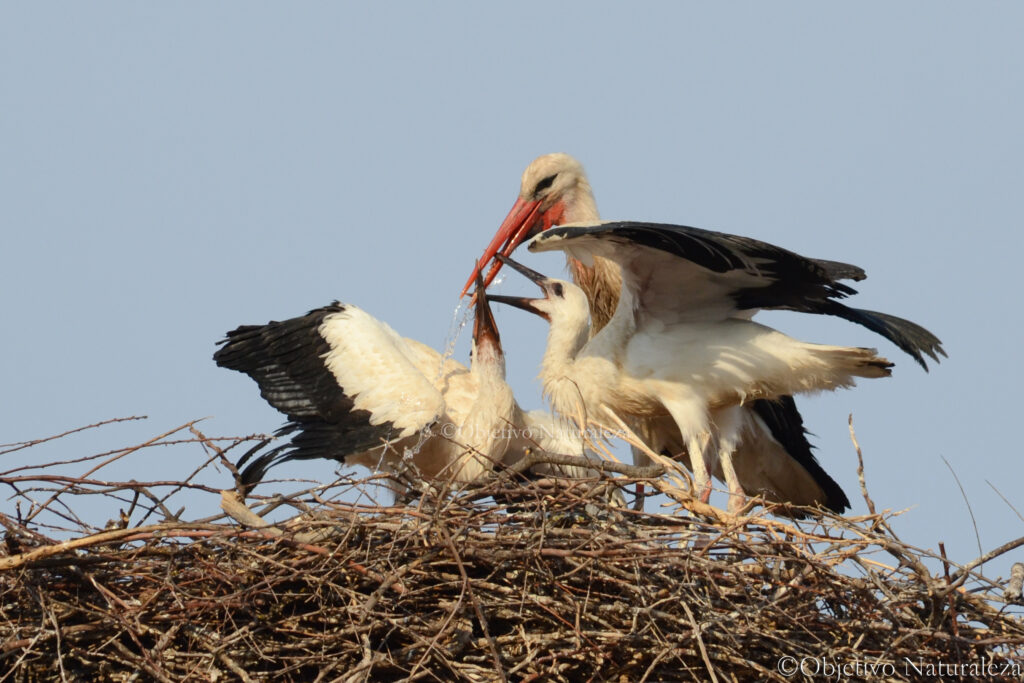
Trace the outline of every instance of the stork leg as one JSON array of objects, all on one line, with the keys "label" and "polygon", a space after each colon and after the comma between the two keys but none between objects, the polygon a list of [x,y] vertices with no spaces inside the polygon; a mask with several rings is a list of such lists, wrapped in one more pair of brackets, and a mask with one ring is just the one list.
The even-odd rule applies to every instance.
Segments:
[{"label": "stork leg", "polygon": [[676,390],[671,398],[663,398],[662,402],[679,428],[683,441],[686,446],[694,476],[694,494],[701,503],[708,503],[711,492],[711,474],[716,463],[716,455],[711,445],[711,427],[706,403],[693,394],[684,394]]},{"label": "stork leg", "polygon": [[736,473],[732,457],[739,444],[739,438],[743,417],[742,408],[737,406],[716,411],[714,415],[718,436],[718,457],[721,463],[723,473],[730,495],[728,506],[728,511],[737,515],[746,503],[745,494]]},{"label": "stork leg", "polygon": [[693,467],[695,483],[695,492],[699,501],[703,503],[709,502],[712,489],[711,472],[715,464],[714,457],[710,449],[710,432],[705,432],[687,440],[688,450],[691,454],[691,462]]},{"label": "stork leg", "polygon": [[[662,449],[655,439],[655,431],[652,427],[650,420],[631,420],[629,426],[645,445],[657,452]],[[634,465],[644,467],[654,464],[643,449],[632,445],[631,450]],[[643,510],[646,497],[646,486],[641,482],[636,482],[636,496],[633,509],[639,511]]]}]

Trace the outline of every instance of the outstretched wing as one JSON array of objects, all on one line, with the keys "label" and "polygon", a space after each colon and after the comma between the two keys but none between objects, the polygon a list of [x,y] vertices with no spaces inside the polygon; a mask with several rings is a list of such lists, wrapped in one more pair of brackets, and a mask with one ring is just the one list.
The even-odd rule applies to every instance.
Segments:
[{"label": "outstretched wing", "polygon": [[850,264],[809,258],[759,240],[685,226],[634,222],[612,222],[586,226],[563,226],[542,232],[530,241],[530,251],[562,250],[589,266],[597,255],[619,264],[623,275],[623,291],[628,293],[639,322],[658,321],[667,324],[683,321],[710,321],[749,316],[762,309],[777,309],[837,316],[862,325],[890,339],[927,369],[923,356],[945,355],[938,339],[922,327],[897,317],[849,307],[839,301],[857,292],[841,280],[860,280],[865,278],[864,270]]},{"label": "outstretched wing", "polygon": [[243,326],[229,333],[213,357],[217,365],[245,373],[256,381],[264,398],[290,419],[278,435],[293,435],[290,443],[261,454],[242,475],[249,484],[260,479],[267,468],[285,460],[316,458],[344,459],[346,455],[361,452],[387,441],[407,437],[435,421],[445,408],[443,396],[412,360],[423,354],[411,351],[405,341],[389,327],[358,308],[336,302],[293,319],[256,326]]}]

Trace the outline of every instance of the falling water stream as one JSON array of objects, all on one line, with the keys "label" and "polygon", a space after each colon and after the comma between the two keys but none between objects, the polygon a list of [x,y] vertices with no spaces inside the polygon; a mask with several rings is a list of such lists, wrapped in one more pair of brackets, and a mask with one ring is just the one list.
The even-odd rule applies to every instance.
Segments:
[{"label": "falling water stream", "polygon": [[[437,373],[433,379],[437,382],[443,377],[447,361],[453,357],[458,341],[469,320],[471,309],[466,303],[468,298],[462,296],[454,308],[448,330],[445,337],[443,349],[440,356]],[[431,435],[431,424],[422,430],[416,443],[404,450],[402,459],[409,463],[419,451],[423,444]],[[495,281],[495,285],[500,284],[500,278]]]}]

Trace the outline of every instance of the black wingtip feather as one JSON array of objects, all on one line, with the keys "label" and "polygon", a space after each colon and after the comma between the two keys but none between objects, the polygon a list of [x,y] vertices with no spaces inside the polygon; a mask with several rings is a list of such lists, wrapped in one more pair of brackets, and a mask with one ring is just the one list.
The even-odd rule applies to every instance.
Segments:
[{"label": "black wingtip feather", "polygon": [[861,281],[867,278],[866,272],[861,268],[857,266],[840,262],[822,259],[810,259],[817,265],[826,272],[828,276],[834,280],[842,280],[846,279],[856,281]]},{"label": "black wingtip feather", "polygon": [[[289,421],[274,433],[279,440],[291,436],[289,441],[260,454],[241,471],[240,479],[248,491],[265,478],[266,474],[271,468],[288,461],[322,459],[344,463],[346,455],[364,452],[387,443],[394,434],[394,428],[391,422],[373,426],[369,421],[370,415],[367,411],[354,411],[342,424],[320,420]],[[268,442],[263,442],[242,456],[236,465],[240,468]]]},{"label": "black wingtip feather", "polygon": [[839,514],[850,508],[850,501],[840,486],[821,466],[812,451],[813,447],[807,439],[808,433],[792,396],[783,396],[775,400],[762,399],[752,402],[752,409],[766,424],[774,437],[788,454],[802,466],[821,488],[825,495],[824,507]]},{"label": "black wingtip feather", "polygon": [[834,302],[826,312],[861,325],[885,337],[910,356],[927,372],[929,368],[924,358],[925,354],[936,363],[940,363],[940,356],[947,357],[940,340],[925,328],[910,321],[894,316],[874,311],[849,307]]}]

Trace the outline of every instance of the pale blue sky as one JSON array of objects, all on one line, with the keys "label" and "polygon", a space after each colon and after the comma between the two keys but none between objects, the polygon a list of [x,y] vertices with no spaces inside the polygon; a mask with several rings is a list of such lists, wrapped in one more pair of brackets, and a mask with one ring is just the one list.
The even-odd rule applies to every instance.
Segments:
[{"label": "pale blue sky", "polygon": [[[1024,320],[1018,291],[1024,173],[1024,7],[1018,3],[518,3],[511,5],[456,3],[4,3],[0,3],[0,219],[2,234],[0,369],[0,443],[29,440],[111,417],[147,413],[149,420],[6,456],[0,471],[32,458],[65,458],[136,443],[198,416],[211,436],[274,430],[282,421],[248,378],[213,365],[214,343],[235,326],[294,316],[337,299],[359,305],[408,336],[442,347],[465,276],[516,196],[521,169],[538,154],[565,150],[585,163],[604,217],[675,222],[758,237],[811,256],[854,262],[868,270],[855,304],[914,319],[940,336],[951,357],[927,375],[889,343],[845,322],[791,314],[764,319],[807,341],[876,346],[897,365],[893,378],[799,403],[824,464],[863,513],[846,422],[851,411],[864,449],[869,486],[880,508],[915,508],[896,523],[905,540],[929,548],[944,540],[951,557],[965,562],[978,554],[969,516],[944,456],[956,471],[975,510],[985,550],[1024,533],[1024,524],[986,482],[1024,511],[1024,466],[1016,433]],[[542,405],[534,378],[546,328],[515,310],[498,312],[512,383],[524,406]],[[154,450],[116,476],[147,479],[183,473],[180,454]],[[563,273],[560,258],[521,253],[524,262],[552,274]],[[334,467],[325,461],[274,474],[330,477]],[[529,292],[524,282],[507,277],[501,292]]]}]

